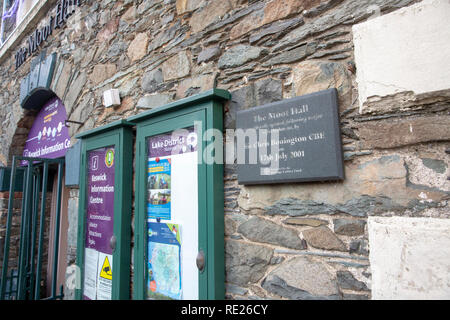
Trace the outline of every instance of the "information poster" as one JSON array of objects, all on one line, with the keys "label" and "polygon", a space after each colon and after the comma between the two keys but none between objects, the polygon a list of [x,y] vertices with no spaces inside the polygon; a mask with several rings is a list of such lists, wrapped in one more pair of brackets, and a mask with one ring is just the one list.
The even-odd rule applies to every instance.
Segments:
[{"label": "information poster", "polygon": [[107,147],[88,152],[87,199],[86,230],[85,255],[84,282],[84,298],[92,300],[111,300],[113,254],[110,244],[110,240],[113,235],[114,201],[114,180],[115,176],[114,165],[114,147]]},{"label": "information poster", "polygon": [[193,127],[151,137],[147,139],[148,156],[147,161],[147,222],[148,231],[147,252],[147,299],[198,299],[198,272],[195,261],[198,250],[198,183],[197,136]]},{"label": "information poster", "polygon": [[149,197],[148,202],[148,218],[153,218],[157,219],[170,220],[171,218],[170,212],[171,208],[171,159],[161,159],[157,158],[154,160],[150,160],[148,164],[148,193]]},{"label": "information poster", "polygon": [[148,285],[148,297],[152,299],[175,299],[180,300],[182,296],[181,275],[181,250],[180,227],[178,224],[157,223],[148,222]]}]

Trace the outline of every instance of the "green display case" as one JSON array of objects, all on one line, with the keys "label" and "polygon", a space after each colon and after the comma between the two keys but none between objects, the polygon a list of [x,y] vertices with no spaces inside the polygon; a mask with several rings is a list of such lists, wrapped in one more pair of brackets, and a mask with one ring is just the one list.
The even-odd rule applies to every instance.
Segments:
[{"label": "green display case", "polygon": [[81,273],[81,288],[76,289],[76,299],[96,299],[126,300],[130,297],[131,230],[132,190],[132,173],[133,137],[132,124],[122,120],[75,136],[82,141],[78,227],[77,252],[77,265]]},{"label": "green display case", "polygon": [[[225,299],[224,217],[223,161],[212,162],[204,161],[203,156],[215,142],[207,137],[212,130],[223,135],[223,103],[231,98],[228,91],[214,89],[155,109],[126,119],[136,125],[136,133],[135,226],[133,299],[198,299],[202,300]],[[172,274],[164,279],[164,270]],[[172,236],[167,230],[173,230]],[[176,259],[169,260],[170,255]]]}]

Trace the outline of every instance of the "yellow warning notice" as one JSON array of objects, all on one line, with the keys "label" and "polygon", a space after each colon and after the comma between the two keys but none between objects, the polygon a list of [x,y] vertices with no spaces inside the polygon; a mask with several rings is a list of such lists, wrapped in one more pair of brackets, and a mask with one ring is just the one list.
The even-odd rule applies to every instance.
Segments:
[{"label": "yellow warning notice", "polygon": [[105,279],[112,280],[112,271],[110,263],[108,259],[108,256],[105,256],[105,259],[102,266],[100,273],[100,277]]}]

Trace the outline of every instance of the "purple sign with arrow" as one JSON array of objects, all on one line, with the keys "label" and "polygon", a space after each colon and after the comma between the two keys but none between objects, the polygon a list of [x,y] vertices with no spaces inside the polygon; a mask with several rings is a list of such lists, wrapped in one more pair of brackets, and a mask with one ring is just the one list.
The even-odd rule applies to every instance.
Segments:
[{"label": "purple sign with arrow", "polygon": [[[25,157],[38,158],[55,159],[64,156],[71,145],[68,129],[65,125],[67,118],[66,110],[61,100],[55,97],[50,100],[44,105],[34,121],[33,125],[29,133],[24,149],[23,156]],[[27,162],[22,162],[23,166]]]}]

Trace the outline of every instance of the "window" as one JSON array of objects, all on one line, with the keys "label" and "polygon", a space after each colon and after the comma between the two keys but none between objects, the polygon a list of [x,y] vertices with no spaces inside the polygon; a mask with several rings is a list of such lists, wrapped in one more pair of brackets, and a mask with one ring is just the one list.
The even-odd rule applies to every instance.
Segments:
[{"label": "window", "polygon": [[0,46],[2,45],[20,24],[25,17],[38,1],[39,0],[0,0],[0,3],[2,8],[1,23],[0,42]]}]

